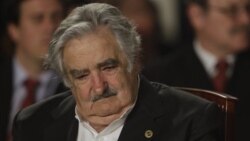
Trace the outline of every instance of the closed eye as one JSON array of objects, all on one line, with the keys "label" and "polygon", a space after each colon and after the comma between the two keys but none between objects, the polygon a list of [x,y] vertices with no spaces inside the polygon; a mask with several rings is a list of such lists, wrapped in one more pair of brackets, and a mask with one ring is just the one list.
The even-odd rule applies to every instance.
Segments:
[{"label": "closed eye", "polygon": [[115,72],[116,69],[117,71],[117,69],[119,65],[119,64],[118,60],[112,58],[108,58],[110,59],[107,59],[98,65],[98,67],[99,67],[101,71],[108,72],[108,73]]},{"label": "closed eye", "polygon": [[118,67],[118,65],[109,65],[111,66],[106,66],[102,69],[105,71],[110,71]]},{"label": "closed eye", "polygon": [[88,71],[80,70],[71,70],[70,73],[73,78],[79,80],[85,79],[88,75],[90,73]]},{"label": "closed eye", "polygon": [[85,75],[80,75],[75,77],[75,79],[81,80],[85,79],[88,75],[87,74]]}]

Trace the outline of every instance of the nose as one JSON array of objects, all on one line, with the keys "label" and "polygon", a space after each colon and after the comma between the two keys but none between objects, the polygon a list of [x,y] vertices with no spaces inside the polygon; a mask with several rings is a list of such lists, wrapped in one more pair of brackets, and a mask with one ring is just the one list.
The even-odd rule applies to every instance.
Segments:
[{"label": "nose", "polygon": [[97,72],[97,73],[92,74],[92,86],[93,90],[95,93],[96,94],[101,95],[107,86],[107,83],[104,76],[103,75],[103,74]]}]

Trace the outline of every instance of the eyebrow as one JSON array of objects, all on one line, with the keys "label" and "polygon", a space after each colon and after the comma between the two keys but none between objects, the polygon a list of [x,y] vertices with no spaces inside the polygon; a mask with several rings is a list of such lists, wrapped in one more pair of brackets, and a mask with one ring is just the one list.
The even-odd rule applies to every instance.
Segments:
[{"label": "eyebrow", "polygon": [[100,68],[111,65],[118,65],[119,64],[118,60],[111,58],[109,58],[105,60],[97,65],[98,68]]},{"label": "eyebrow", "polygon": [[[102,62],[97,64],[97,68],[101,68],[106,66],[115,65],[115,66],[119,64],[118,60],[111,58],[109,58],[107,59]],[[79,70],[77,69],[73,69],[69,71],[71,75],[75,78],[80,77],[82,75],[84,75],[88,73],[90,71],[87,69],[83,69]]]}]

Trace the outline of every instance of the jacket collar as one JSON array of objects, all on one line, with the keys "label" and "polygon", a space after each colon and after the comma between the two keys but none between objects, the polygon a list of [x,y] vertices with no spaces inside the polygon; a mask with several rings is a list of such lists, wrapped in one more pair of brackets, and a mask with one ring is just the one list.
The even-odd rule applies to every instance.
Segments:
[{"label": "jacket collar", "polygon": [[53,141],[57,140],[64,141],[75,141],[77,136],[78,127],[78,123],[75,117],[74,109],[76,104],[74,99],[70,91],[65,92],[63,99],[65,99],[50,113],[52,118],[51,123],[52,123],[44,132],[44,141]]},{"label": "jacket collar", "polygon": [[[136,104],[134,108],[126,119],[125,124],[118,140],[121,141],[133,140],[142,141],[150,140],[156,136],[158,132],[157,129],[158,125],[157,121],[164,115],[168,112],[171,112],[169,106],[167,106],[166,102],[162,100],[162,96],[158,94],[159,92],[153,87],[147,79],[141,76],[139,89],[138,96]],[[69,96],[64,99],[56,109],[51,113],[54,120],[53,125],[46,131],[45,136],[45,141],[53,141],[49,138],[54,137],[53,140],[66,140],[65,138],[59,137],[63,134],[67,134],[67,140],[76,140],[78,128],[78,123],[74,115],[75,101],[73,96]],[[145,135],[149,132],[154,134],[151,136]],[[59,135],[54,135],[55,131],[58,131]],[[158,86],[156,83],[152,85]],[[68,92],[68,96],[72,93]],[[172,124],[170,121],[168,124]],[[160,87],[157,89],[161,89]]]},{"label": "jacket collar", "polygon": [[[157,133],[159,133],[159,122],[156,122],[162,119],[160,118],[168,112],[171,112],[169,106],[168,107],[164,100],[163,102],[161,95],[152,86],[152,84],[142,76],[141,77],[140,86],[138,95],[138,99],[136,104],[133,110],[130,114],[126,120],[125,124],[121,133],[118,141],[123,141],[132,140],[143,141],[155,139],[157,138]],[[168,118],[172,118],[169,116],[166,120],[166,125],[170,125],[165,129],[172,126],[170,124],[172,124]],[[153,84],[153,85],[158,86],[158,84]],[[152,133],[152,136],[149,134]]]},{"label": "jacket collar", "polygon": [[76,103],[74,97],[72,95],[71,91],[67,91],[64,99],[51,113],[52,117],[56,119],[62,117],[63,115],[71,113],[71,114],[73,113],[74,115],[74,109],[76,105]]}]

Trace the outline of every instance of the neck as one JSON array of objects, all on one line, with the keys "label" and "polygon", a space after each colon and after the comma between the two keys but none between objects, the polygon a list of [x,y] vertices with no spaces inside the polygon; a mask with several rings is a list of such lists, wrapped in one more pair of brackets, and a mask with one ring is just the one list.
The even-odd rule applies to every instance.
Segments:
[{"label": "neck", "polygon": [[107,127],[113,122],[118,119],[126,112],[127,112],[127,111],[130,106],[127,106],[125,107],[118,113],[106,116],[99,116],[91,117],[93,118],[88,120],[90,125],[91,125],[91,127],[95,129],[97,133],[98,132],[99,133]]},{"label": "neck", "polygon": [[36,58],[32,57],[29,56],[24,54],[19,51],[17,51],[15,56],[17,60],[21,65],[27,73],[29,77],[33,78],[37,78],[43,71],[43,67],[42,66],[43,60],[41,59]]},{"label": "neck", "polygon": [[[84,116],[83,114],[79,114],[82,112],[78,110],[78,108],[77,107],[77,112],[81,121],[85,121],[89,123],[90,126],[94,129],[95,129],[95,131],[99,133],[105,129],[107,127],[113,122],[118,119],[121,118],[120,120],[125,120],[125,119],[128,114],[129,113],[125,113],[125,112],[129,112],[131,111],[127,111],[131,108],[131,105],[129,105],[121,109],[121,111],[115,114],[113,114],[105,116],[91,115],[93,116]],[[122,115],[125,114],[127,115]]]},{"label": "neck", "polygon": [[212,54],[217,58],[227,58],[225,57],[231,54],[231,52],[227,49],[228,48],[221,45],[219,45],[211,41],[207,40],[206,40],[203,38],[197,38],[200,43],[202,48],[203,48]]},{"label": "neck", "polygon": [[94,128],[96,131],[97,132],[99,133],[107,127],[109,125],[102,125],[94,124],[90,124],[92,128]]}]

